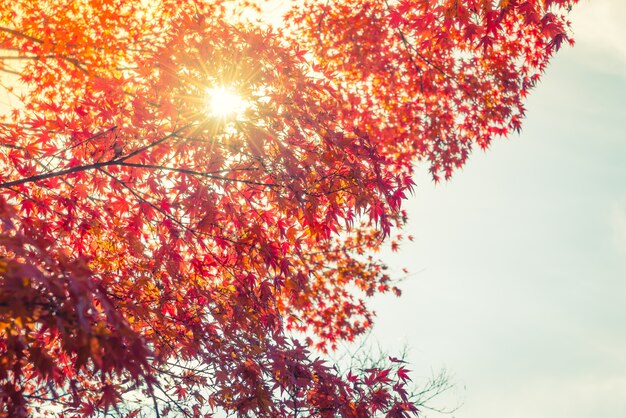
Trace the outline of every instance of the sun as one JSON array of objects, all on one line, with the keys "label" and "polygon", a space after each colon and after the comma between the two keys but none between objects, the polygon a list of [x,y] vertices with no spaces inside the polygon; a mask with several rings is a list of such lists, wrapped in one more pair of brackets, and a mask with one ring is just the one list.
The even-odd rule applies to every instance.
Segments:
[{"label": "sun", "polygon": [[231,88],[222,86],[217,87],[206,89],[206,100],[207,112],[212,116],[222,118],[235,118],[240,117],[247,107],[246,101],[235,91]]}]

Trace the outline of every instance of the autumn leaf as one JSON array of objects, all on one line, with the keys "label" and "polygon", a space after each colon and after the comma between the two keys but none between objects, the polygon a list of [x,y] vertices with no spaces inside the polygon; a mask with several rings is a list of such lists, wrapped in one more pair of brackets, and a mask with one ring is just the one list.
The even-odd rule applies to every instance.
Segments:
[{"label": "autumn leaf", "polygon": [[[79,0],[70,2],[17,0],[0,2],[0,86],[12,98],[0,115],[0,414],[22,418],[42,411],[69,416],[91,416],[114,411],[125,416],[184,415],[294,416],[309,411],[312,416],[366,416],[375,410],[390,416],[417,415],[403,361],[390,356],[390,366],[345,372],[319,356],[366,333],[375,319],[366,299],[379,293],[401,293],[396,280],[378,258],[383,247],[399,251],[407,216],[402,207],[414,188],[414,166],[426,165],[435,180],[451,178],[477,147],[487,149],[495,138],[520,130],[525,100],[557,50],[571,40],[565,15],[576,0],[539,1],[297,1],[280,23],[264,24],[258,1],[192,0],[182,8],[180,1]],[[239,103],[236,111],[224,108],[229,103]],[[231,98],[210,96],[227,91]]]}]

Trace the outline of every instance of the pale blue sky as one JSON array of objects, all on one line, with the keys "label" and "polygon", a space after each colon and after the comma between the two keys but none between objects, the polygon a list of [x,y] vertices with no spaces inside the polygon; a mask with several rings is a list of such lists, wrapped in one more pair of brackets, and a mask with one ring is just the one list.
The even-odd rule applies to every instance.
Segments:
[{"label": "pale blue sky", "polygon": [[410,360],[418,376],[427,376],[431,369],[448,368],[458,386],[456,393],[439,400],[444,407],[459,400],[465,403],[453,416],[460,418],[621,418],[626,417],[626,23],[626,0],[583,1],[571,15],[578,45],[561,50],[527,103],[528,111],[522,134],[498,142],[486,153],[478,151],[450,183],[434,186],[425,175],[418,177],[418,188],[407,206],[411,219],[409,230],[417,239],[386,259],[399,273],[402,266],[416,274],[403,283],[404,295],[399,299],[383,296],[374,302],[378,315],[374,338],[390,349],[406,344],[411,349]]}]

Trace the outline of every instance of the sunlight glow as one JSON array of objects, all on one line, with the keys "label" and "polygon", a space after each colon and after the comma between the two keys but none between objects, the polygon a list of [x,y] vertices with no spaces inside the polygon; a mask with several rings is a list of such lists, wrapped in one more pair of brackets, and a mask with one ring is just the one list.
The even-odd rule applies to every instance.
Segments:
[{"label": "sunlight glow", "polygon": [[208,113],[213,116],[222,118],[233,117],[237,118],[246,108],[246,102],[232,89],[225,87],[217,87],[213,88],[207,89],[206,94]]}]

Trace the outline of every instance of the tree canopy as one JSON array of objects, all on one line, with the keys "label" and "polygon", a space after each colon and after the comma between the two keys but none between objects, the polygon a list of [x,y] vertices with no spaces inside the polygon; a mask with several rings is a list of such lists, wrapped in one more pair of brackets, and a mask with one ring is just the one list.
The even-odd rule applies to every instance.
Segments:
[{"label": "tree canopy", "polygon": [[565,14],[577,0],[307,0],[293,4],[280,26],[265,24],[256,2],[217,0],[62,0],[0,2],[0,80],[4,92],[0,124],[0,414],[19,417],[37,413],[70,416],[203,416],[220,411],[240,416],[410,416],[419,410],[407,386],[409,379],[404,363],[394,358],[388,366],[341,372],[318,354],[364,333],[373,322],[365,300],[376,293],[400,292],[375,255],[382,243],[395,237],[407,218],[401,205],[412,189],[414,165],[427,163],[434,179],[447,178],[467,160],[473,147],[487,148],[493,139],[519,129],[524,112],[523,101],[563,42],[570,42]]}]

